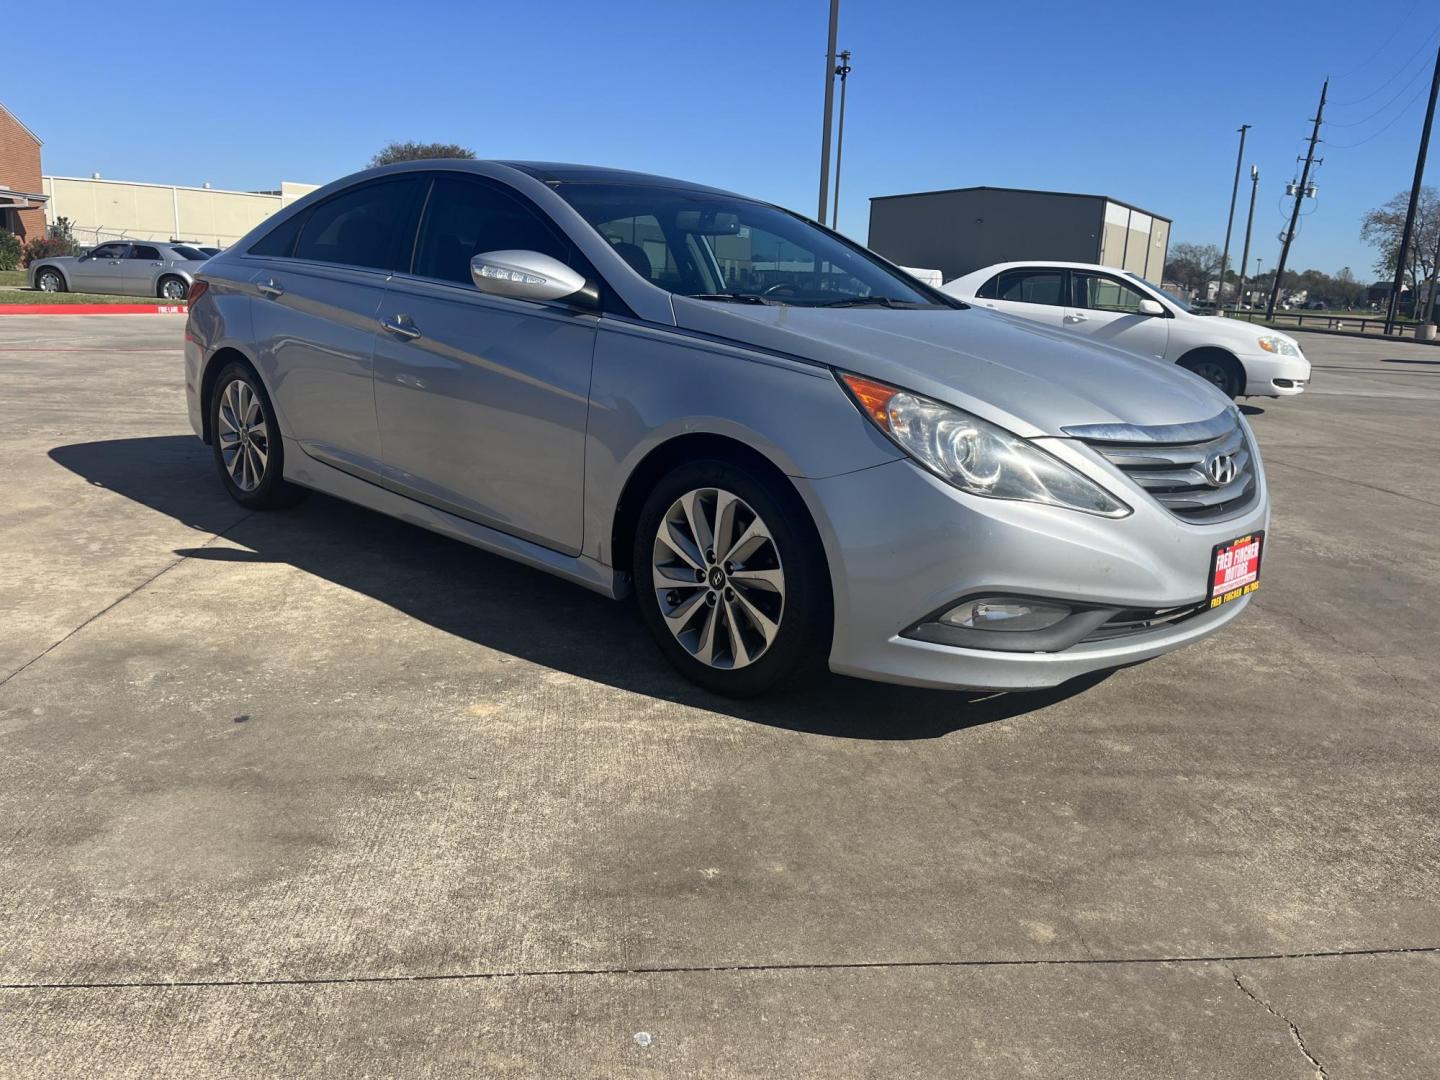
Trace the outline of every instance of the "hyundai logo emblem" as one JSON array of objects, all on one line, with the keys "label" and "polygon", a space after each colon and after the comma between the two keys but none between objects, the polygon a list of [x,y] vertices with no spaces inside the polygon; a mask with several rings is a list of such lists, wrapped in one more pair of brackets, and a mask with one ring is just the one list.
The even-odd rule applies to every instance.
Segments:
[{"label": "hyundai logo emblem", "polygon": [[1204,464],[1204,471],[1210,485],[1217,488],[1225,486],[1231,483],[1236,479],[1239,470],[1234,456],[1227,453],[1220,453],[1209,457]]}]

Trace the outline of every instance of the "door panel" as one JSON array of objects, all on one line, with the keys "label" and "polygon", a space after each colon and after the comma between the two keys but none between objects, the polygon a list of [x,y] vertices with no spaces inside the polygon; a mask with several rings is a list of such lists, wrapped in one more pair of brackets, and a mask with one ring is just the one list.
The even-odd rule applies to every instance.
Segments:
[{"label": "door panel", "polygon": [[112,293],[120,291],[121,283],[121,267],[129,245],[125,243],[108,243],[95,248],[87,258],[71,265],[70,286],[72,290],[81,292]]},{"label": "door panel", "polygon": [[256,297],[252,302],[254,340],[258,348],[258,363],[269,387],[284,430],[312,456],[352,472],[379,477],[380,452],[376,425],[372,370],[378,312],[385,285],[385,272],[275,260],[255,276]]},{"label": "door panel", "polygon": [[598,319],[551,306],[486,296],[470,286],[396,276],[384,298],[382,317],[403,330],[378,334],[375,358],[375,396],[388,485],[443,509],[569,554],[579,554],[582,537],[584,445],[590,377]]},{"label": "door panel", "polygon": [[146,296],[156,295],[153,285],[163,264],[158,249],[150,245],[132,244],[129,250],[117,269],[116,291],[129,295]]},{"label": "door panel", "polygon": [[1149,298],[1114,275],[1075,270],[1070,273],[1070,303],[1064,310],[1064,329],[1147,357],[1164,358],[1168,346],[1169,328],[1173,320],[1166,317],[1139,314],[1139,301]]}]

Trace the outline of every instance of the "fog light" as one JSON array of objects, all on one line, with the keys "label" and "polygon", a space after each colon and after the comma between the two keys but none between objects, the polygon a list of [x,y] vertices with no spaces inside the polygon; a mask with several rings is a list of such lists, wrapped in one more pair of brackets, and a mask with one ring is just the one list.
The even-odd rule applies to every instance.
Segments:
[{"label": "fog light", "polygon": [[967,629],[1022,632],[1042,630],[1058,624],[1072,613],[1069,607],[1059,603],[1013,598],[984,598],[964,602],[942,614],[939,622]]}]

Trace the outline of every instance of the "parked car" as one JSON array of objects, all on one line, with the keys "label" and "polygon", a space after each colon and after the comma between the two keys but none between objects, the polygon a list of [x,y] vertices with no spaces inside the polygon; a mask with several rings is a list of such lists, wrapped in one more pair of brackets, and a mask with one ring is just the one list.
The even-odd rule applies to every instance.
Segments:
[{"label": "parked car", "polygon": [[122,241],[102,244],[79,256],[50,257],[34,261],[27,270],[30,288],[48,292],[68,291],[158,297],[174,301],[185,300],[196,271],[205,261],[199,252],[187,246],[166,243]]},{"label": "parked car", "polygon": [[1271,329],[1223,317],[1197,315],[1190,304],[1134,274],[1095,264],[1034,261],[997,264],[953,280],[943,288],[950,295],[1079,336],[1174,363],[1211,382],[1231,399],[1246,396],[1288,396],[1302,393],[1311,378],[1311,367],[1295,339]]},{"label": "parked car", "polygon": [[620,598],[633,591],[642,618],[667,658],[685,675],[722,694],[749,695],[825,663],[835,672],[916,685],[1024,689],[1145,660],[1214,634],[1242,611],[1257,583],[1269,505],[1261,462],[1245,419],[1216,388],[1177,370],[958,302],[838,235],[782,208],[697,184],[599,168],[513,162],[425,161],[373,169],[330,184],[288,207],[199,270],[185,334],[185,380],[191,426],[212,447],[219,478],[235,502],[255,510],[283,505],[316,488]]}]

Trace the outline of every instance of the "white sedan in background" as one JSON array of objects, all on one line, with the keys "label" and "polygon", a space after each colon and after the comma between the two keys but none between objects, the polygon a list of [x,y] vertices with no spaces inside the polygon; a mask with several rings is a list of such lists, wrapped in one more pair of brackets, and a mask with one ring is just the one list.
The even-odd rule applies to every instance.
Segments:
[{"label": "white sedan in background", "polygon": [[1303,392],[1311,377],[1311,366],[1295,340],[1271,329],[1228,318],[1193,314],[1185,302],[1134,274],[1095,264],[1030,261],[991,265],[944,284],[943,291],[962,300],[1147,356],[1178,364],[1216,385],[1231,398],[1246,396],[1291,396]]}]

